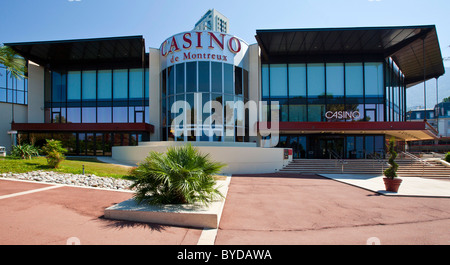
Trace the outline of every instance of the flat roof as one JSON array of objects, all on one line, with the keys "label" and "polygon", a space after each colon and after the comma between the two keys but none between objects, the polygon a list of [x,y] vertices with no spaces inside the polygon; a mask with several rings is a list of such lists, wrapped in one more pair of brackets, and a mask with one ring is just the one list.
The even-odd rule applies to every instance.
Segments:
[{"label": "flat roof", "polygon": [[263,60],[268,61],[274,58],[295,58],[330,55],[340,55],[344,58],[350,55],[375,55],[381,58],[392,58],[405,75],[405,81],[408,87],[424,81],[424,61],[423,54],[425,50],[426,80],[439,77],[445,73],[440,47],[435,25],[423,25],[421,26],[368,27],[346,28],[318,28],[296,29],[262,29],[256,31],[256,39],[262,51]]},{"label": "flat roof", "polygon": [[111,66],[124,64],[140,66],[145,58],[145,45],[143,36],[128,36],[103,38],[81,39],[46,41],[31,42],[11,43],[4,44],[11,47],[22,56],[26,59],[44,66],[55,67],[73,65],[81,66],[107,65]]}]

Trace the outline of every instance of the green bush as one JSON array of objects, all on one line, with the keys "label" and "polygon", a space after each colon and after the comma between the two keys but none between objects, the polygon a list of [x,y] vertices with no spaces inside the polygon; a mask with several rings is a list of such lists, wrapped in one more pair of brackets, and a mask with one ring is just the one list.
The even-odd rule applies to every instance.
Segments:
[{"label": "green bush", "polygon": [[64,154],[67,153],[67,149],[63,148],[61,142],[57,140],[52,139],[50,140],[46,139],[46,143],[43,147],[42,149],[46,155],[47,162],[50,167],[54,168],[58,168],[60,163],[65,159],[65,158]]},{"label": "green bush", "polygon": [[445,158],[444,158],[446,162],[449,162],[450,164],[450,152],[448,152],[445,156]]},{"label": "green bush", "polygon": [[168,148],[167,153],[150,152],[149,156],[135,169],[131,173],[135,180],[132,187],[136,187],[135,200],[139,203],[144,202],[150,204],[170,204],[201,203],[206,205],[214,200],[223,196],[215,186],[216,182],[213,175],[219,173],[224,164],[211,161],[208,156],[200,154],[195,148],[189,144],[184,146]]},{"label": "green bush", "polygon": [[12,156],[16,157],[20,157],[22,159],[30,159],[34,156],[38,156],[39,154],[39,149],[36,147],[32,145],[26,144],[22,145],[20,145],[14,146],[12,148],[12,153],[11,151]]},{"label": "green bush", "polygon": [[393,179],[398,176],[397,175],[398,164],[395,161],[396,156],[397,158],[397,153],[395,150],[395,139],[393,138],[391,138],[389,143],[388,152],[390,155],[388,162],[390,165],[390,167],[385,170],[384,173],[384,175],[388,178]]}]

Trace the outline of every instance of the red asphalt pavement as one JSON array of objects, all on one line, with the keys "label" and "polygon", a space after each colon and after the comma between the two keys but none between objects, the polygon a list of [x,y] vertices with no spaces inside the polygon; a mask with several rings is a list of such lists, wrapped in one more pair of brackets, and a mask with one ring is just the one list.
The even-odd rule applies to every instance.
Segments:
[{"label": "red asphalt pavement", "polygon": [[[290,244],[294,245],[311,244],[366,244],[368,239],[377,240],[382,244],[437,244],[450,245],[450,198],[398,197],[382,196],[369,191],[314,175],[272,174],[232,176],[215,243],[217,245],[237,245]],[[77,238],[83,245],[112,245],[143,244],[174,245],[196,245],[203,229],[110,220],[103,218],[104,209],[132,197],[132,193],[64,186],[8,198],[3,196],[53,186],[49,184],[44,184],[14,181],[0,179],[0,245],[57,245],[66,244],[69,238]]]}]

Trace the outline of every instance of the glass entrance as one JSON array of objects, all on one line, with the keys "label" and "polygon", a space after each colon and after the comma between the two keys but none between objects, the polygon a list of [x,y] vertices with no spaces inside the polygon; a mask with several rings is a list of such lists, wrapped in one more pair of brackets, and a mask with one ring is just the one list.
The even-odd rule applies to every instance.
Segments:
[{"label": "glass entrance", "polygon": [[327,135],[329,136],[314,136],[310,137],[310,150],[311,150],[310,154],[311,158],[324,159],[335,159],[337,155],[337,157],[344,158],[344,150],[345,136],[333,136]]}]

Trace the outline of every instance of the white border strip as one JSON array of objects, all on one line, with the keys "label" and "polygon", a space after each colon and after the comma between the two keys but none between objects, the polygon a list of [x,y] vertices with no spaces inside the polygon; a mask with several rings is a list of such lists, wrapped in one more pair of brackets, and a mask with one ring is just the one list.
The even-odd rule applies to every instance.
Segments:
[{"label": "white border strip", "polygon": [[3,199],[19,196],[29,194],[43,191],[58,188],[62,187],[64,186],[56,185],[51,185],[53,186],[37,189],[21,192],[11,194],[0,196],[0,200]]}]

